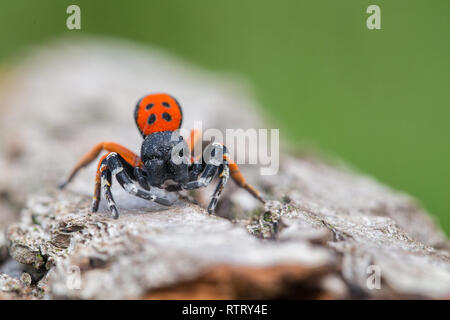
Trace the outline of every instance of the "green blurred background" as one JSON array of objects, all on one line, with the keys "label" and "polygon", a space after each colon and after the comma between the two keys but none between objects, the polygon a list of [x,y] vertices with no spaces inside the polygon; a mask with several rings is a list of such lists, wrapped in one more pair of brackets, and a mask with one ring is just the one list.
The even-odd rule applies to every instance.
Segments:
[{"label": "green blurred background", "polygon": [[[450,0],[398,0],[392,1],[366,0],[251,1],[237,0],[217,1],[213,0],[90,1],[14,1],[0,3],[0,62],[5,64],[28,47],[59,36],[79,34],[114,36],[145,43],[156,44],[201,66],[214,70],[236,72],[249,79],[272,127],[280,127],[282,138],[291,140],[299,145],[312,145],[327,153],[341,158],[392,187],[406,191],[418,198],[427,209],[432,212],[449,235],[450,226]],[[66,8],[70,3],[81,6],[82,31],[70,31],[66,29]],[[381,6],[381,30],[368,30],[366,26],[366,9],[371,3]]]}]

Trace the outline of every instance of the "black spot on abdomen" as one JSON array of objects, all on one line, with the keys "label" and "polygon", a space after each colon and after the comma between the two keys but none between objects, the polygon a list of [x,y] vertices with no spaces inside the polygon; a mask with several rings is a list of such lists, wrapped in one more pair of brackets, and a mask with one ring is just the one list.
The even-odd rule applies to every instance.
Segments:
[{"label": "black spot on abdomen", "polygon": [[153,124],[156,120],[156,116],[155,114],[151,114],[148,118],[147,121],[149,125]]},{"label": "black spot on abdomen", "polygon": [[162,116],[163,118],[163,119],[169,122],[173,119],[172,118],[170,114],[166,112],[165,113],[164,112]]}]

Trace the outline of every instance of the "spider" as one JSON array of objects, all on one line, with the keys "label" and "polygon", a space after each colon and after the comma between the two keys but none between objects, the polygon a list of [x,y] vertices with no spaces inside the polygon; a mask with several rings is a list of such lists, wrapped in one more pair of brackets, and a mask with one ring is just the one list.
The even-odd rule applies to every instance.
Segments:
[{"label": "spider", "polygon": [[[134,116],[137,127],[144,139],[142,144],[140,157],[122,145],[112,142],[101,142],[97,144],[79,160],[66,179],[59,187],[63,189],[75,176],[79,170],[94,161],[103,149],[108,152],[99,159],[96,174],[93,200],[92,205],[92,212],[98,212],[102,189],[112,215],[116,219],[120,216],[111,191],[112,179],[114,175],[119,184],[130,194],[166,206],[172,206],[171,201],[152,192],[151,187],[160,188],[170,192],[195,189],[208,186],[215,176],[219,176],[219,182],[211,198],[208,208],[208,213],[213,214],[221,193],[230,176],[240,186],[261,202],[266,203],[254,187],[246,182],[236,163],[231,159],[227,149],[224,145],[214,142],[210,146],[210,159],[203,161],[191,155],[195,146],[200,140],[200,132],[192,129],[186,142],[179,133],[183,118],[181,106],[175,98],[167,94],[160,93],[147,95],[139,100],[135,108]],[[181,150],[178,154],[175,148],[181,143],[189,154],[186,158]],[[172,155],[174,152],[188,161],[173,161]],[[221,157],[221,161],[217,161],[217,156]]]}]

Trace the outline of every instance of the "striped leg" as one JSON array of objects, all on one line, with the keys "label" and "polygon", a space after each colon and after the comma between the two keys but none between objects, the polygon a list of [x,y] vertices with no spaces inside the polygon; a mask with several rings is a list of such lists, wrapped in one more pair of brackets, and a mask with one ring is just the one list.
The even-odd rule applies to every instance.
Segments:
[{"label": "striped leg", "polygon": [[162,205],[167,206],[171,206],[172,202],[165,198],[160,197],[150,192],[145,191],[138,189],[137,185],[133,181],[128,172],[129,168],[124,167],[129,165],[118,153],[112,152],[105,159],[107,163],[109,171],[114,175],[119,183],[125,190],[131,194],[144,199],[155,202]]},{"label": "striped leg", "polygon": [[243,188],[246,190],[254,197],[264,204],[266,202],[265,201],[260,194],[252,185],[248,184],[242,173],[240,171],[238,166],[230,157],[229,153],[227,149],[224,145],[222,145],[223,163],[227,165],[229,168],[229,173],[231,177],[236,183],[239,187]]},{"label": "striped leg", "polygon": [[208,209],[208,213],[210,214],[214,213],[216,205],[225,185],[227,182],[229,178],[229,170],[228,165],[224,164],[222,168],[220,174],[219,172],[219,177],[220,179],[218,184],[211,198],[210,205],[209,203]]},{"label": "striped leg", "polygon": [[216,174],[219,168],[219,166],[212,164],[207,164],[202,174],[198,180],[188,182],[182,185],[182,188],[188,190],[197,189],[199,188],[208,186]]},{"label": "striped leg", "polygon": [[101,190],[103,190],[104,196],[110,210],[114,219],[116,219],[119,217],[119,213],[111,192],[112,178],[111,172],[108,167],[106,158],[110,154],[106,154],[99,160],[96,175],[96,179],[95,183],[93,200],[92,205],[92,212],[97,212],[101,198]]},{"label": "striped leg", "polygon": [[258,191],[251,185],[247,183],[244,177],[240,171],[237,165],[230,157],[227,148],[224,146],[222,146],[223,158],[223,164],[221,167],[219,175],[220,180],[217,186],[215,191],[212,196],[211,201],[208,207],[208,211],[210,214],[214,212],[216,206],[219,198],[224,187],[227,182],[230,175],[235,182],[241,187],[245,189],[262,203],[265,203],[265,201],[260,195]]},{"label": "striped leg", "polygon": [[[101,198],[101,194],[102,174],[103,172],[108,171],[108,168],[105,160],[108,155],[108,154],[103,155],[98,162],[98,164],[96,174],[95,184],[94,189],[94,194],[92,204],[92,212],[97,212]],[[109,182],[111,185],[111,180],[109,177]],[[106,176],[103,177],[106,178]]]},{"label": "striped leg", "polygon": [[106,201],[114,219],[118,219],[119,217],[119,213],[112,194],[111,189],[112,181],[112,177],[111,173],[109,169],[105,169],[101,174],[101,183],[104,194]]},{"label": "striped leg", "polygon": [[[107,153],[99,161],[97,169],[93,200],[92,205],[92,211],[97,213],[101,196],[101,190],[103,190],[104,197],[112,214],[115,219],[116,219],[120,216],[111,191],[112,177],[114,175],[121,186],[128,192],[138,197],[148,200],[153,201],[166,206],[170,206],[172,204],[169,200],[157,196],[153,194],[139,189],[133,181],[128,172],[132,171],[133,167],[118,154],[114,152]],[[135,175],[132,175],[134,180]]]},{"label": "striped leg", "polygon": [[111,192],[112,178],[111,172],[108,167],[106,159],[108,155],[107,153],[99,160],[96,173],[96,177],[94,190],[94,194],[92,204],[92,212],[97,212],[101,198],[101,193],[102,189],[109,208],[114,218],[117,219],[119,215],[116,205]]},{"label": "striped leg", "polygon": [[[209,214],[213,213],[215,209],[222,191],[230,176],[237,184],[239,186],[245,189],[256,198],[263,203],[265,203],[265,201],[254,187],[246,182],[236,163],[230,158],[227,148],[221,144],[217,143],[212,144],[213,149],[211,153],[211,159],[203,166],[196,163],[191,164],[190,169],[190,178],[193,179],[202,173],[198,179],[185,183],[170,185],[165,189],[168,191],[190,190],[208,186],[217,173],[219,173],[219,182],[211,198],[208,208]],[[214,156],[218,150],[222,152],[222,161],[218,161]]]}]

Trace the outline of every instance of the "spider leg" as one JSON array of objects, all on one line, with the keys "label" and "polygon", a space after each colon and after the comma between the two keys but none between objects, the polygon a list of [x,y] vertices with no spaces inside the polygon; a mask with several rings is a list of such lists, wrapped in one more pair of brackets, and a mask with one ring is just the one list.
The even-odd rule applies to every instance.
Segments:
[{"label": "spider leg", "polygon": [[134,176],[137,181],[142,187],[144,189],[148,191],[150,190],[150,187],[148,183],[147,177],[145,172],[142,168],[138,167],[135,167],[134,170]]},{"label": "spider leg", "polygon": [[[98,166],[97,166],[95,182],[94,188],[94,192],[92,204],[92,212],[97,212],[101,198],[101,189],[102,173],[108,169],[107,165],[105,160],[108,154],[103,155],[98,162]],[[109,183],[111,184],[111,180]]]},{"label": "spider leg", "polygon": [[229,178],[229,168],[226,164],[222,166],[221,171],[219,174],[219,178],[220,178],[219,182],[211,198],[211,200],[208,207],[208,213],[211,214],[213,213],[217,204],[219,198],[223,190],[223,189]]},{"label": "spider leg", "polygon": [[111,172],[108,167],[106,159],[108,155],[107,153],[99,160],[97,169],[96,176],[92,206],[92,212],[98,212],[99,203],[101,198],[101,190],[102,188],[109,208],[111,212],[114,219],[116,219],[119,217],[119,213],[111,192],[112,178]]},{"label": "spider leg", "polygon": [[206,180],[202,180],[202,182],[197,182],[198,177],[206,168],[208,172],[215,169],[210,166],[207,168],[199,161],[202,155],[202,153],[196,156],[193,152],[195,151],[195,147],[201,142],[201,132],[196,129],[192,129],[188,138],[187,139],[187,145],[190,153],[190,157],[191,163],[188,169],[188,183],[180,183],[169,185],[165,188],[166,191],[171,192],[176,192],[180,191],[184,189],[190,190],[202,187],[208,185],[209,182],[205,184]]},{"label": "spider leg", "polygon": [[245,189],[246,190],[254,197],[264,204],[266,202],[265,201],[257,190],[252,185],[247,183],[246,180],[243,175],[240,171],[238,166],[229,156],[229,155],[224,153],[224,159],[228,164],[230,171],[231,178],[235,181],[238,186]]},{"label": "spider leg", "polygon": [[119,217],[119,213],[115,202],[111,191],[112,179],[112,175],[110,170],[106,168],[101,174],[101,183],[104,193],[105,198],[108,204],[108,206],[111,212],[114,219],[118,219]]},{"label": "spider leg", "polygon": [[229,177],[229,170],[227,160],[219,161],[214,158],[217,151],[221,151],[221,154],[227,151],[223,145],[217,143],[213,143],[212,146],[214,148],[211,153],[212,158],[204,165],[198,162],[192,163],[189,168],[190,169],[189,176],[191,180],[198,176],[201,172],[201,176],[196,180],[169,186],[165,190],[172,191],[179,191],[184,189],[189,190],[195,189],[208,186],[218,172],[220,180],[212,196],[208,209],[209,214],[213,213],[223,189]]},{"label": "spider leg", "polygon": [[[194,181],[194,180],[198,179],[198,177],[202,172],[204,168],[204,166],[199,162],[193,162],[189,167],[188,173],[189,181],[190,182]],[[177,184],[173,184],[169,185],[164,189],[169,192],[174,192],[183,190],[183,185],[184,187],[185,183],[179,183]],[[198,186],[197,188],[201,187],[202,186]],[[194,189],[196,188],[192,188],[190,189]]]},{"label": "spider leg", "polygon": [[201,133],[200,131],[196,129],[192,129],[189,136],[187,140],[187,144],[191,155],[191,162],[195,162],[199,160],[202,156],[201,151],[199,155],[192,154],[195,150],[195,148],[201,140]]},{"label": "spider leg", "polygon": [[182,188],[188,190],[190,190],[208,186],[211,181],[216,174],[219,168],[220,167],[216,164],[207,164],[204,169],[203,173],[202,174],[198,180],[188,182],[184,184],[182,184]]},{"label": "spider leg", "polygon": [[239,169],[237,165],[230,157],[228,151],[226,147],[222,145],[223,150],[223,164],[221,167],[219,175],[220,180],[217,186],[215,191],[212,196],[211,201],[208,207],[208,211],[210,214],[214,212],[216,206],[219,198],[224,187],[230,175],[235,182],[241,187],[245,189],[262,203],[265,203],[265,200],[261,197],[259,193],[252,185],[248,184]]},{"label": "spider leg", "polygon": [[134,153],[125,147],[119,144],[112,142],[101,142],[96,144],[92,149],[81,158],[72,170],[68,177],[64,182],[59,185],[59,188],[63,189],[73,179],[80,169],[86,166],[92,162],[99,155],[102,150],[119,153],[128,163],[134,167],[142,167],[143,164],[139,156]]},{"label": "spider leg", "polygon": [[109,169],[116,178],[119,183],[125,190],[131,194],[144,199],[155,202],[162,205],[167,206],[171,206],[172,202],[165,198],[160,197],[152,193],[138,189],[137,185],[133,181],[124,166],[130,165],[118,154],[113,152],[106,157],[106,161]]},{"label": "spider leg", "polygon": [[[211,160],[204,166],[196,162],[190,165],[190,176],[192,180],[201,173],[203,168],[203,172],[199,179],[182,184],[171,185],[166,188],[167,191],[179,191],[183,189],[190,190],[208,186],[216,174],[219,173],[219,182],[212,196],[208,207],[208,211],[210,214],[214,212],[216,205],[225,185],[230,177],[236,182],[238,186],[244,188],[253,196],[261,202],[265,204],[265,201],[256,189],[252,185],[248,184],[239,169],[238,165],[231,159],[227,149],[224,145],[216,143],[212,145],[217,151],[217,148],[222,148],[222,163],[218,163],[216,159]],[[214,156],[214,150],[211,155]]]},{"label": "spider leg", "polygon": [[[212,179],[213,179],[218,171],[220,180],[212,196],[212,198],[208,207],[208,213],[213,213],[216,206],[221,193],[229,177],[229,170],[228,166],[223,164],[219,165],[215,164],[207,164],[204,170],[202,176],[198,180],[192,181],[185,183],[181,183],[168,186],[164,189],[170,192],[185,190],[190,190],[208,186]],[[199,170],[199,167],[195,167],[194,170]]]}]

